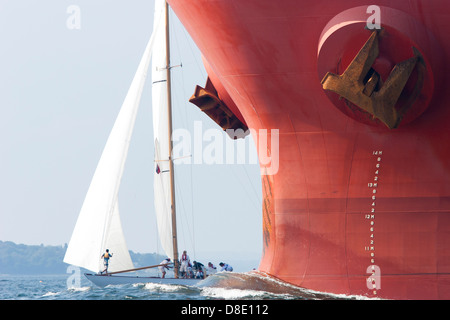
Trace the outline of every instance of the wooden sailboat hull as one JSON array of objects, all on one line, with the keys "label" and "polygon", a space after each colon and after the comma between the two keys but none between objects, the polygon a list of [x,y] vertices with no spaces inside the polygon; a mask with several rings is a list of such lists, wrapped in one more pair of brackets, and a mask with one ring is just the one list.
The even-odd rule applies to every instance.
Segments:
[{"label": "wooden sailboat hull", "polygon": [[112,275],[107,275],[93,274],[85,273],[86,278],[96,285],[100,287],[104,287],[110,285],[136,284],[139,283],[150,283],[172,285],[177,285],[192,286],[197,284],[204,279],[195,279],[173,278],[147,277],[143,276],[134,276]]},{"label": "wooden sailboat hull", "polygon": [[[164,0],[157,0],[155,4],[154,27],[152,34],[108,139],[90,185],[63,262],[81,267],[94,272],[98,269],[99,254],[111,250],[115,255],[113,272],[109,274],[84,274],[90,281],[99,286],[140,283],[154,283],[178,285],[195,285],[201,279],[181,279],[177,278],[178,245],[176,231],[176,220],[173,159],[172,158],[172,124],[170,68],[169,24],[168,3]],[[125,241],[118,210],[118,194],[121,180],[140,101],[149,67],[152,60],[152,76],[153,84],[152,91],[155,150],[154,202],[161,245],[167,256],[174,262],[174,278],[119,276],[115,274],[138,270],[150,267],[134,268]],[[169,175],[160,174],[160,168],[163,173],[169,171]]]}]

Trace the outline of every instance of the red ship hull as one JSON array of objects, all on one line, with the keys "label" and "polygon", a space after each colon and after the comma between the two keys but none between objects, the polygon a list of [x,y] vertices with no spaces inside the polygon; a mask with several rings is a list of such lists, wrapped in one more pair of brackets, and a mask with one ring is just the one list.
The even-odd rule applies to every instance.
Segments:
[{"label": "red ship hull", "polygon": [[447,60],[450,56],[450,2],[445,0],[378,1],[374,4],[381,8],[380,20],[383,31],[379,41],[379,55],[373,66],[385,81],[393,66],[413,56],[412,46],[420,51],[423,70],[416,78],[423,79],[423,85],[417,90],[407,84],[404,90],[410,90],[406,98],[418,92],[396,128],[390,129],[378,118],[349,103],[333,92],[325,90],[321,82],[327,71],[342,75],[372,33],[365,28],[371,15],[367,9],[373,1],[350,0],[333,2],[293,0],[274,1],[252,0],[168,0],[171,6],[202,52],[209,76],[219,96],[242,122],[252,129],[279,129],[279,168],[274,175],[264,175],[265,169],[262,165],[264,250],[259,270],[298,286],[323,292],[393,299],[450,299],[450,142],[450,92],[445,76],[450,70]]}]

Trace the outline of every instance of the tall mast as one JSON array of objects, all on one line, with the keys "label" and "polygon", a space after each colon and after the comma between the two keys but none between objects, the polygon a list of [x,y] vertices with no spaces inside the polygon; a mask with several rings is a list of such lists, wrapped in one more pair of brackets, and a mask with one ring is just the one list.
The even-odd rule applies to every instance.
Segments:
[{"label": "tall mast", "polygon": [[169,6],[166,0],[165,5],[165,20],[166,42],[166,61],[167,83],[167,98],[168,120],[169,153],[170,176],[171,198],[171,206],[172,226],[173,248],[174,270],[175,278],[178,278],[178,250],[177,237],[176,214],[175,196],[174,179],[174,168],[172,154],[173,145],[172,138],[172,112],[171,89],[170,57],[170,48],[169,25]]}]

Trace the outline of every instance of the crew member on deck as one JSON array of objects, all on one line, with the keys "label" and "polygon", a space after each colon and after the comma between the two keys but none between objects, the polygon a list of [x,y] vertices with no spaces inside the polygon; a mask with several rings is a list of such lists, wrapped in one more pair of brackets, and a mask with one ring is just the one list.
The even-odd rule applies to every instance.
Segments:
[{"label": "crew member on deck", "polygon": [[221,271],[231,271],[229,272],[233,271],[233,267],[231,265],[221,262],[219,264],[221,268],[220,272]]},{"label": "crew member on deck", "polygon": [[109,263],[109,259],[112,257],[112,253],[109,253],[109,249],[106,249],[106,252],[103,254],[102,254],[101,258],[103,258],[104,268],[105,268],[101,273],[101,275],[104,271],[107,275]]},{"label": "crew member on deck", "polygon": [[167,265],[171,262],[170,258],[167,258],[161,262],[159,267],[158,267],[160,272],[162,273],[162,278],[165,278],[166,273],[166,269],[170,269],[171,268]]},{"label": "crew member on deck", "polygon": [[208,266],[206,270],[206,276],[217,273],[217,268],[210,262],[208,262]]},{"label": "crew member on deck", "polygon": [[196,279],[204,279],[205,277],[205,268],[203,264],[199,262],[195,261],[193,261],[194,274]]},{"label": "crew member on deck", "polygon": [[188,267],[190,263],[190,260],[188,255],[187,254],[186,250],[184,250],[180,260],[180,274],[182,278],[187,278],[188,276]]}]

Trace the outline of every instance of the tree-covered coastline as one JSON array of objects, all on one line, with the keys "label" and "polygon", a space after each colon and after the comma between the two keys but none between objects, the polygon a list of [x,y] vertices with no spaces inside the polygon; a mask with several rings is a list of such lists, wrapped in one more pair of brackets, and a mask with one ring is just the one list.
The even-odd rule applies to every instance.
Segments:
[{"label": "tree-covered coastline", "polygon": [[[28,275],[35,274],[65,274],[67,270],[68,264],[64,263],[63,259],[67,248],[66,244],[62,246],[34,245],[17,244],[10,241],[0,241],[0,274],[24,274]],[[157,264],[166,257],[155,253],[136,253],[130,250],[130,254],[135,267],[139,267]]]}]

